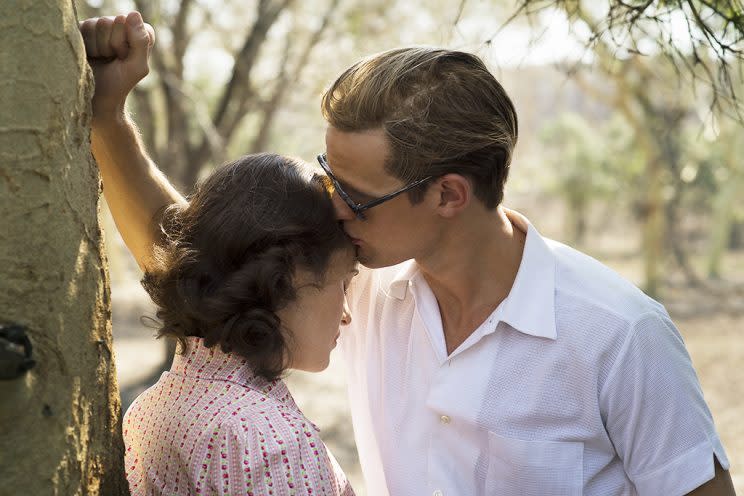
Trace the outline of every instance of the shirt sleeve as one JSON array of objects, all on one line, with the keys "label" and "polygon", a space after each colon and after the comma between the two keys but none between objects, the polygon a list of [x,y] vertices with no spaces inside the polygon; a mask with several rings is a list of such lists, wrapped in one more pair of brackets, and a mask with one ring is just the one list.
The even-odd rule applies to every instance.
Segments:
[{"label": "shirt sleeve", "polygon": [[724,469],[728,469],[729,463],[715,428],[711,413],[705,402],[701,388],[681,336],[667,315],[654,312],[643,315],[632,327],[621,351],[610,372],[600,395],[600,401],[609,435],[629,477],[634,483],[640,495],[685,495],[714,477],[714,455]]},{"label": "shirt sleeve", "polygon": [[335,473],[324,444],[306,429],[299,429],[297,437],[286,435],[282,436],[271,428],[259,429],[254,425],[244,425],[240,423],[226,423],[210,439],[207,455],[209,490],[202,494],[233,495],[317,495],[321,494],[336,495],[354,494],[342,474]]}]

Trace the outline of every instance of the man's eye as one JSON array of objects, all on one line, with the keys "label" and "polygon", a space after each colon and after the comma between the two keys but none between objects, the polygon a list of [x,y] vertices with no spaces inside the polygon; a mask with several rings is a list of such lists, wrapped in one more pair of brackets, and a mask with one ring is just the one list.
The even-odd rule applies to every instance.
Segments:
[{"label": "man's eye", "polygon": [[356,193],[354,194],[353,194],[352,198],[355,202],[359,204],[363,204],[371,201],[375,199],[375,197],[368,195],[360,193]]},{"label": "man's eye", "polygon": [[339,182],[340,186],[351,200],[358,204],[363,204],[367,202],[371,201],[375,199],[375,197],[361,192],[351,187]]}]

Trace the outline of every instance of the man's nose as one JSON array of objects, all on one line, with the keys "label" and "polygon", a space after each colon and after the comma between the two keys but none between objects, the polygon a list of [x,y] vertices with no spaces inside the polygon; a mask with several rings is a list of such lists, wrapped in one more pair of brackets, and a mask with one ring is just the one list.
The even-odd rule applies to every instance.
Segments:
[{"label": "man's nose", "polygon": [[332,196],[332,200],[337,219],[340,220],[352,220],[356,218],[356,215],[346,202],[337,194],[339,193],[334,193]]}]

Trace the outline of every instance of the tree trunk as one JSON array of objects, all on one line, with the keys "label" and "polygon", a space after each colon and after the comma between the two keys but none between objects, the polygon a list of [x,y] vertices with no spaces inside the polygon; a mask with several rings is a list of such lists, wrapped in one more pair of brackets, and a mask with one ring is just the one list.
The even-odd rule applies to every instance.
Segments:
[{"label": "tree trunk", "polygon": [[[72,0],[22,0],[0,2],[0,217],[0,325],[18,324],[31,340],[35,366],[15,379],[0,380],[0,495],[117,495],[128,494],[124,470],[119,396],[113,360],[107,271],[98,219],[99,178],[89,150],[90,99],[93,88]],[[2,354],[4,370],[8,355]]]},{"label": "tree trunk", "polygon": [[707,269],[707,277],[716,279],[721,277],[721,265],[722,257],[729,243],[733,218],[733,206],[735,202],[737,193],[740,188],[738,181],[729,181],[722,186],[722,190],[716,196],[713,201],[713,214],[710,243],[706,261]]},{"label": "tree trunk", "polygon": [[731,239],[734,235],[735,219],[734,215],[738,200],[744,190],[744,168],[741,163],[741,153],[744,148],[739,140],[728,138],[730,140],[724,160],[729,171],[729,178],[723,185],[713,201],[713,217],[712,221],[710,245],[707,258],[707,274],[709,278],[721,278],[721,264],[723,255],[727,249],[731,249]]},{"label": "tree trunk", "polygon": [[643,229],[644,282],[644,290],[651,298],[660,299],[660,276],[664,242],[665,226],[662,169],[662,165],[658,156],[649,156],[646,168],[647,189],[645,201]]}]

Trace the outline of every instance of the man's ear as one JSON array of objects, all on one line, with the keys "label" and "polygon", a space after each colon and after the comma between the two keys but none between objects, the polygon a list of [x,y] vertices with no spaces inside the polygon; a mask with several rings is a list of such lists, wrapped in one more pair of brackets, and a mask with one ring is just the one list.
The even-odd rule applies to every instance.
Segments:
[{"label": "man's ear", "polygon": [[450,173],[452,174],[446,174],[437,179],[434,186],[438,196],[437,212],[444,218],[453,218],[461,212],[468,206],[472,199],[473,192],[471,182],[462,175]]}]

